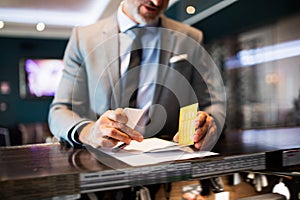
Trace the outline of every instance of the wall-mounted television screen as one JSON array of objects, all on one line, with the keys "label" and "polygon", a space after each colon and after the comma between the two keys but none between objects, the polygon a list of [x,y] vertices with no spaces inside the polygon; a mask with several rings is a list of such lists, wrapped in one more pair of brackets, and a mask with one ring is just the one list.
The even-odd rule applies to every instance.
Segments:
[{"label": "wall-mounted television screen", "polygon": [[55,93],[62,75],[63,63],[62,59],[42,58],[26,58],[20,60],[20,70],[19,68],[20,76],[20,94],[21,98],[49,98],[53,97]]}]

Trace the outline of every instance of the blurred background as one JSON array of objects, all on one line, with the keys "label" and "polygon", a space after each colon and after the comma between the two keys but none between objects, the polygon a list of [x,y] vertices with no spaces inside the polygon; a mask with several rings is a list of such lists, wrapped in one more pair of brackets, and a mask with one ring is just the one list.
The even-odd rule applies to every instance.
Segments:
[{"label": "blurred background", "polygon": [[[300,125],[300,0],[170,0],[170,4],[165,14],[172,18],[193,26],[203,31],[204,35],[203,44],[218,66],[223,77],[227,94],[227,112],[226,131],[295,127]],[[55,92],[56,84],[60,78],[62,65],[61,60],[73,26],[90,24],[107,16],[117,9],[120,0],[46,0],[42,1],[34,0],[1,0],[0,5],[0,131],[0,145],[13,145],[46,142],[51,136],[47,123],[48,109]]]}]

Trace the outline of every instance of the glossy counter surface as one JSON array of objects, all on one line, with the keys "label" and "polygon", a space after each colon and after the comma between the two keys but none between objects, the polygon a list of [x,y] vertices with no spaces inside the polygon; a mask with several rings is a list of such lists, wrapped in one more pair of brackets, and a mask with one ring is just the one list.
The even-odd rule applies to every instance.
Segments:
[{"label": "glossy counter surface", "polygon": [[117,170],[110,168],[102,164],[88,151],[84,149],[74,149],[66,148],[58,143],[52,144],[42,144],[0,148],[0,199],[40,199],[55,196],[60,196],[77,194],[85,192],[114,189],[133,186],[193,179],[197,179],[209,177],[217,175],[247,170],[262,170],[266,169],[267,161],[266,153],[279,150],[300,149],[300,128],[292,128],[290,129],[275,129],[251,131],[233,132],[227,133],[221,137],[213,151],[221,154],[219,156],[168,163]]}]

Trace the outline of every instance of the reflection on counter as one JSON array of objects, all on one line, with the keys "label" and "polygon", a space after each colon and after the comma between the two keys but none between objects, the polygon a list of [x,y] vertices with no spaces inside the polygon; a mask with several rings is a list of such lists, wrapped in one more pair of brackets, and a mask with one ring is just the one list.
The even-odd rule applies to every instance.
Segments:
[{"label": "reflection on counter", "polygon": [[58,142],[52,136],[47,123],[37,122],[39,123],[21,123],[16,126],[4,127],[0,127],[0,146],[10,146],[23,145],[32,144],[43,143],[47,143]]}]

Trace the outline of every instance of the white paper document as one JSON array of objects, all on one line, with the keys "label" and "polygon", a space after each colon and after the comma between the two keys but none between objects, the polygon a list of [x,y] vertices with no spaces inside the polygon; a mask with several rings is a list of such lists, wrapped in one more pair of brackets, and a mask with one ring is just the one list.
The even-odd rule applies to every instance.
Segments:
[{"label": "white paper document", "polygon": [[198,158],[214,155],[217,155],[217,153],[205,151],[193,151],[190,147],[184,146],[180,146],[176,143],[161,139],[157,138],[148,138],[140,142],[135,141],[131,141],[130,145],[129,145],[117,152],[112,152],[112,149],[99,148],[99,150],[131,166],[139,166],[148,165],[179,160],[183,160],[187,159]]},{"label": "white paper document", "polygon": [[141,109],[130,108],[126,108],[125,107],[124,112],[127,116],[128,120],[127,125],[128,126],[133,129],[134,129],[137,124],[144,113],[145,111]]},{"label": "white paper document", "polygon": [[[108,148],[104,148],[94,149],[92,146],[87,148],[94,153],[99,161],[104,163],[104,158],[100,154],[100,152],[108,155],[128,165],[133,166],[137,166],[150,165],[165,162],[170,162],[179,160],[183,160],[195,158],[199,158],[213,155],[217,155],[217,153],[210,152],[206,151],[195,151],[188,146],[181,146],[177,143],[157,138],[148,138],[140,142],[132,140],[129,145],[125,145],[121,142],[119,142],[114,149]],[[124,111],[128,118],[128,126],[134,129],[140,119],[145,111],[141,109],[125,108]],[[114,167],[119,167],[110,159],[105,159],[106,164],[110,165],[114,164]],[[120,144],[126,146],[123,149],[119,148]]]}]

